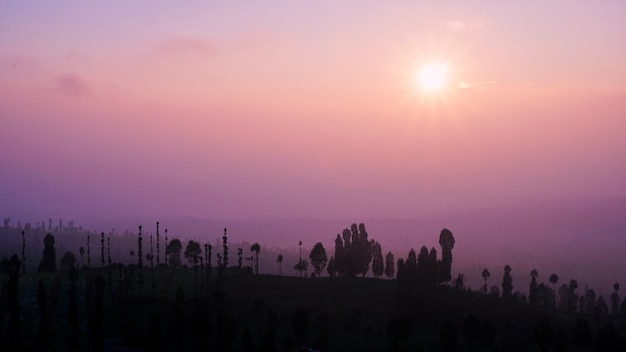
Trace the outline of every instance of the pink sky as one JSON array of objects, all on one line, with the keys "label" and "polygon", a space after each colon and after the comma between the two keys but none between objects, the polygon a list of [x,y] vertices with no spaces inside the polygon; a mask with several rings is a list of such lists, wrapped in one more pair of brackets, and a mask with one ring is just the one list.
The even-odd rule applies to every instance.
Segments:
[{"label": "pink sky", "polygon": [[[99,1],[48,1],[40,5],[11,0],[0,3],[0,178],[0,215],[85,217],[186,215],[220,218],[307,216],[320,217],[409,217],[427,213],[548,199],[626,195],[626,4],[622,1],[578,2],[435,2],[429,3],[364,1],[328,2],[207,2]],[[449,88],[437,96],[426,96],[412,84],[421,64],[435,60],[450,64]],[[461,81],[474,88],[456,89]]]}]

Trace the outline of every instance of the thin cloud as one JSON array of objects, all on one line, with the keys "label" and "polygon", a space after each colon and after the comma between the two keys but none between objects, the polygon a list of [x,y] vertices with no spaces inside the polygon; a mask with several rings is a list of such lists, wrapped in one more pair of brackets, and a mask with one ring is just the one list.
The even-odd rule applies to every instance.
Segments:
[{"label": "thin cloud", "polygon": [[91,92],[89,85],[79,74],[73,73],[64,73],[57,76],[53,79],[55,86],[56,90],[62,94],[69,97],[76,98],[82,97],[87,95]]}]

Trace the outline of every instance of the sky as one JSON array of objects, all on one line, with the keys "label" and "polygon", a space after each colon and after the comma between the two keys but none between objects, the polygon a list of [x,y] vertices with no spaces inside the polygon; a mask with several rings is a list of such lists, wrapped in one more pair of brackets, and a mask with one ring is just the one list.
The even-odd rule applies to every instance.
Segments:
[{"label": "sky", "polygon": [[[429,2],[407,1],[260,1],[60,1],[30,2],[7,0],[0,2],[0,215],[24,219],[31,217],[102,218],[122,216],[189,216],[236,219],[272,217],[411,217],[434,213],[546,200],[626,196],[626,3],[622,1],[517,1],[445,1]],[[436,91],[425,91],[415,82],[421,68],[430,63],[446,64],[445,86]]]}]

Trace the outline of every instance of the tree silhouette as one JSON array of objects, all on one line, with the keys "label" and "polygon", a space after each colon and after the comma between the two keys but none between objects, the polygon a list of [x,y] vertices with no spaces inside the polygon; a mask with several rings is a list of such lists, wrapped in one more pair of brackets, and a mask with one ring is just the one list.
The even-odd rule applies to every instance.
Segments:
[{"label": "tree silhouette", "polygon": [[198,259],[201,254],[201,248],[199,243],[195,241],[191,240],[190,240],[187,245],[184,254],[185,259],[192,265],[197,265],[199,261],[199,259]]},{"label": "tree silhouette", "polygon": [[222,260],[224,268],[227,268],[228,266],[229,261],[228,260],[228,247],[227,232],[227,228],[224,228],[224,234],[222,238],[223,240],[223,253]]},{"label": "tree silhouette", "polygon": [[257,243],[253,243],[250,249],[253,254],[253,260],[254,272],[257,276],[259,274],[258,269],[259,254],[261,249],[260,245]]},{"label": "tree silhouette", "polygon": [[341,236],[338,234],[335,240],[335,253],[334,257],[337,274],[342,277],[354,277],[359,274],[364,276],[369,269],[369,265],[372,259],[372,248],[376,241],[368,241],[368,234],[365,228],[365,225],[361,223],[360,225],[352,224],[350,229],[344,229]]},{"label": "tree silhouette", "polygon": [[559,278],[557,274],[556,273],[552,273],[549,278],[549,282],[551,283],[553,288],[553,292],[556,292],[556,288],[555,288],[557,283],[558,283]]},{"label": "tree silhouette", "polygon": [[90,235],[87,235],[87,267],[90,268]]},{"label": "tree silhouette", "polygon": [[603,296],[601,296],[596,300],[593,312],[593,313],[597,315],[608,315],[609,311],[606,301]]},{"label": "tree silhouette", "polygon": [[330,278],[332,278],[336,277],[337,270],[336,269],[336,265],[334,257],[331,256],[331,257],[328,262],[327,268],[327,272],[328,272]]},{"label": "tree silhouette", "polygon": [[383,275],[384,271],[384,265],[381,245],[380,244],[379,242],[375,242],[373,246],[372,247],[373,256],[372,263],[372,271],[373,275],[377,278]]},{"label": "tree silhouette", "polygon": [[452,257],[452,250],[455,244],[455,240],[453,235],[451,231],[444,227],[440,233],[439,243],[442,249],[442,258],[440,263],[439,274],[439,282],[447,283],[452,279],[451,275]]},{"label": "tree silhouette", "polygon": [[[417,282],[420,287],[424,287],[430,284],[429,280],[431,276],[430,269],[430,258],[428,250],[426,246],[423,245],[417,258],[417,264],[416,268],[417,278]],[[408,271],[411,271],[413,260],[410,252],[410,257],[406,262]]]},{"label": "tree silhouette", "polygon": [[619,308],[620,300],[619,291],[620,287],[619,283],[614,283],[613,288],[614,288],[614,292],[612,293],[610,298],[611,302],[611,315],[615,315],[619,314]]},{"label": "tree silhouette", "polygon": [[490,273],[488,269],[486,267],[482,272],[482,276],[484,280],[484,283],[483,290],[485,294],[488,292],[488,283],[487,283],[490,276]]},{"label": "tree silhouette", "polygon": [[56,271],[56,252],[54,247],[55,239],[51,234],[47,234],[44,238],[44,244],[43,255],[39,265],[38,272],[52,272]]},{"label": "tree silhouette", "polygon": [[[101,234],[101,266],[104,267],[105,265],[105,254],[104,256],[105,250],[105,244],[104,246],[105,240],[105,235],[103,231]],[[141,254],[141,251],[138,252]]]},{"label": "tree silhouette", "polygon": [[504,274],[502,284],[502,297],[505,298],[512,298],[513,285],[512,284],[512,278],[510,274],[511,270],[511,268],[507,263],[504,268]]},{"label": "tree silhouette", "polygon": [[392,253],[388,252],[385,259],[385,267],[384,272],[386,276],[390,279],[394,277],[395,272],[394,261],[394,257]]},{"label": "tree silhouette", "polygon": [[464,281],[465,281],[463,273],[462,275],[460,272],[455,280],[455,289],[460,290],[462,290],[464,287]]},{"label": "tree silhouette", "polygon": [[279,254],[277,257],[278,268],[278,272],[279,276],[282,276],[282,265],[283,259],[284,259],[282,254]]},{"label": "tree silhouette", "polygon": [[138,248],[137,252],[138,262],[138,266],[140,270],[143,266],[143,262],[142,243],[142,227],[141,225],[137,228],[139,229],[138,236],[138,242],[137,244]]},{"label": "tree silhouette", "polygon": [[110,236],[108,236],[107,239],[107,261],[109,266],[113,265],[112,264],[111,254],[110,241]]},{"label": "tree silhouette", "polygon": [[438,269],[439,264],[437,260],[437,254],[436,250],[433,246],[429,253],[427,264],[427,277],[426,281],[428,285],[436,285],[439,281],[439,273],[438,275],[439,267]]},{"label": "tree silhouette", "polygon": [[294,269],[300,273],[300,277],[304,276],[303,275],[303,272],[305,272],[308,270],[308,266],[309,264],[306,260],[302,259],[298,261],[294,267]]},{"label": "tree silhouette", "polygon": [[26,272],[25,267],[26,258],[25,257],[25,249],[26,245],[25,236],[25,231],[23,231],[21,232],[22,240],[22,273],[24,276]]},{"label": "tree silhouette", "polygon": [[164,243],[166,251],[165,259],[165,263],[167,266],[168,262],[168,253],[167,255],[168,239],[167,235],[168,233],[168,229],[165,229],[165,234]]},{"label": "tree silhouette", "polygon": [[537,279],[539,275],[538,271],[536,269],[532,269],[530,274],[531,278],[530,286],[529,291],[529,301],[532,305],[537,303],[537,290],[538,288]]},{"label": "tree silhouette", "polygon": [[311,251],[309,256],[310,260],[312,266],[316,276],[319,277],[323,271],[326,266],[328,259],[326,252],[321,242],[317,242]]},{"label": "tree silhouette", "polygon": [[243,250],[242,248],[238,248],[237,250],[238,262],[237,260],[238,265],[238,268],[241,269],[243,264]]},{"label": "tree silhouette", "polygon": [[166,248],[166,255],[168,259],[169,265],[173,267],[177,267],[180,266],[181,262],[180,257],[180,253],[182,249],[182,243],[177,239],[172,239],[168,244]]},{"label": "tree silhouette", "polygon": [[65,270],[70,270],[70,269],[75,267],[76,259],[74,254],[70,251],[66,251],[62,257],[61,260],[61,267]]},{"label": "tree silhouette", "polygon": [[570,282],[567,293],[568,293],[567,302],[567,311],[571,313],[576,312],[577,308],[578,297],[575,291],[578,287],[578,284],[576,280],[572,279]]},{"label": "tree silhouette", "polygon": [[157,220],[156,225],[156,257],[157,267],[160,263],[160,238],[159,227],[159,223]]}]

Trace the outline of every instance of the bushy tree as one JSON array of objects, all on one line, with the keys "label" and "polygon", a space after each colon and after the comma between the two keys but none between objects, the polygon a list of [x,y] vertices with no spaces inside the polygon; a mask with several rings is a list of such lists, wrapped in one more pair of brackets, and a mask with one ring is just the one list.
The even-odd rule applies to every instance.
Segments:
[{"label": "bushy tree", "polygon": [[393,254],[389,251],[385,258],[385,267],[384,272],[386,276],[390,279],[395,275],[394,258]]},{"label": "bushy tree", "polygon": [[76,258],[74,254],[70,251],[66,251],[62,257],[61,260],[61,267],[66,270],[68,270],[75,267],[76,262]]},{"label": "bushy tree", "polygon": [[169,265],[173,267],[177,267],[180,266],[181,262],[180,256],[182,248],[182,243],[177,239],[172,239],[168,244],[166,248],[166,255],[168,259]]},{"label": "bushy tree", "polygon": [[294,267],[295,270],[299,272],[301,277],[303,276],[303,273],[307,271],[309,263],[306,260],[302,259],[298,261]]},{"label": "bushy tree", "polygon": [[190,240],[187,245],[184,254],[185,259],[192,265],[197,265],[199,261],[199,259],[198,259],[201,254],[201,248],[199,243],[195,241],[191,240]]},{"label": "bushy tree", "polygon": [[316,276],[320,276],[326,266],[328,259],[326,252],[321,242],[317,242],[311,251],[309,256],[310,260],[312,266]]}]

